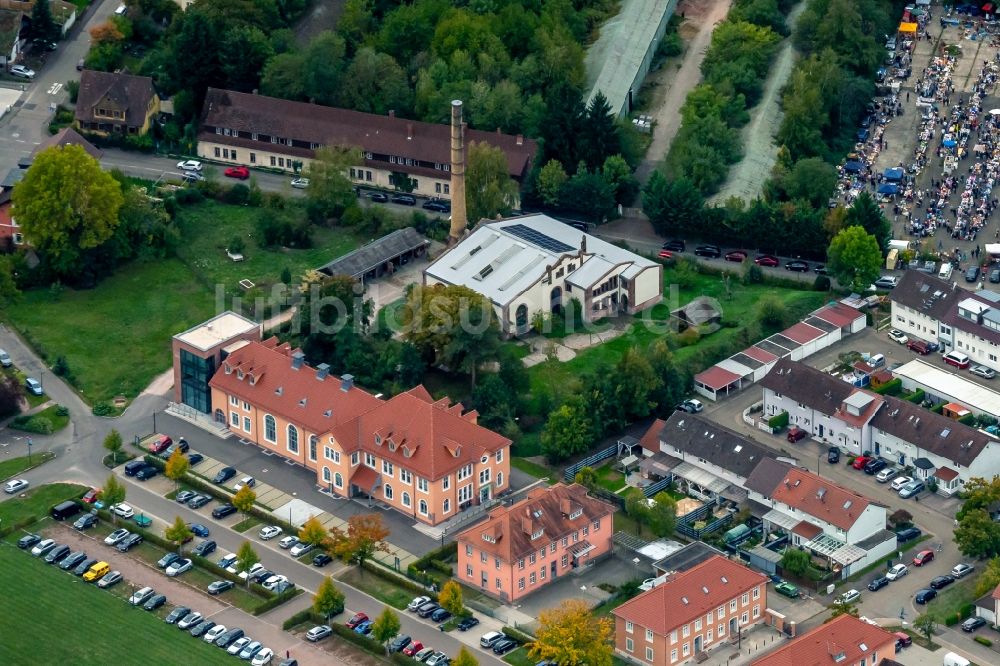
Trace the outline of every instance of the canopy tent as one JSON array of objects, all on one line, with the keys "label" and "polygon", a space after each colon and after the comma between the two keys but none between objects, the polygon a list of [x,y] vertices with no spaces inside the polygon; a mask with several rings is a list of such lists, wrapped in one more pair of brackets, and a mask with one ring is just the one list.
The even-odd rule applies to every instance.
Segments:
[{"label": "canopy tent", "polygon": [[884,171],[884,177],[886,180],[894,182],[902,180],[904,175],[904,170],[901,168],[889,168]]},{"label": "canopy tent", "polygon": [[899,33],[906,34],[916,34],[918,25],[915,23],[908,23],[904,22],[899,25]]},{"label": "canopy tent", "polygon": [[943,147],[950,148],[954,148],[957,144],[957,142],[953,139],[947,139],[942,142]]},{"label": "canopy tent", "polygon": [[1000,257],[1000,243],[996,243],[992,244],[986,244],[984,247],[985,251],[989,254],[994,258]]},{"label": "canopy tent", "polygon": [[857,161],[848,161],[844,166],[844,170],[848,173],[856,173],[860,172],[863,168],[862,162]]},{"label": "canopy tent", "polygon": [[878,194],[894,195],[898,193],[898,186],[894,184],[890,183],[885,183],[880,185],[877,191]]}]

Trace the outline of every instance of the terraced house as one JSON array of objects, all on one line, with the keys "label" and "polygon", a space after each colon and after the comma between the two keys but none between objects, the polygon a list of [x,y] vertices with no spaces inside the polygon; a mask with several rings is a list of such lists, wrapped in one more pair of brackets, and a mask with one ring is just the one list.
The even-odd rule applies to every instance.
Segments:
[{"label": "terraced house", "polygon": [[616,507],[588,495],[585,487],[575,484],[567,486],[561,483],[550,487],[532,489],[526,498],[511,506],[494,509],[487,520],[465,530],[457,536],[459,557],[457,575],[465,584],[478,587],[484,592],[509,603],[539,590],[563,576],[580,573],[612,550],[612,517]]},{"label": "terraced house", "polygon": [[356,386],[352,376],[332,377],[325,363],[314,368],[304,363],[304,354],[273,338],[260,342],[243,340],[230,347],[210,381],[211,403],[217,418],[224,418],[230,430],[240,438],[315,471],[319,487],[335,495],[345,497],[363,496],[433,526],[445,522],[469,507],[488,501],[509,488],[510,467],[509,454],[510,440],[477,424],[476,411],[465,411],[461,404],[451,404],[447,398],[435,400],[422,385],[384,400]]}]

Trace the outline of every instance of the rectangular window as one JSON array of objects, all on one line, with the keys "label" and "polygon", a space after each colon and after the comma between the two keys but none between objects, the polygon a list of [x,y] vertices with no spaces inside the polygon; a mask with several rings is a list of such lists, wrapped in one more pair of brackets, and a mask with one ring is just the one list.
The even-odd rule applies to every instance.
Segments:
[{"label": "rectangular window", "polygon": [[678,654],[676,649],[672,649],[671,652],[670,658],[671,662],[676,662],[678,657]]},{"label": "rectangular window", "polygon": [[359,464],[360,457],[359,456],[359,452],[352,452],[351,457],[351,466],[355,466]]},{"label": "rectangular window", "polygon": [[237,151],[233,150],[232,152],[231,150],[231,157],[234,161],[238,159],[237,155]]},{"label": "rectangular window", "polygon": [[583,536],[585,537],[589,535],[589,526],[584,526],[582,532],[583,530]]},{"label": "rectangular window", "polygon": [[626,632],[629,633],[633,633],[634,629],[634,623],[630,621],[626,621]]},{"label": "rectangular window", "polygon": [[760,586],[758,586],[753,589],[753,599],[755,600],[759,599],[760,595]]},{"label": "rectangular window", "polygon": [[466,570],[467,576],[471,578],[473,575],[473,570],[472,566],[467,564],[466,566]]},{"label": "rectangular window", "polygon": [[593,522],[593,531],[595,532],[599,531],[600,527],[600,521],[598,520]]},{"label": "rectangular window", "polygon": [[256,162],[256,154],[252,152],[250,154],[250,162],[251,164],[255,164]]},{"label": "rectangular window", "polygon": [[690,652],[690,648],[689,643],[684,643],[682,646],[682,653],[684,657],[685,657],[689,656]]},{"label": "rectangular window", "polygon": [[749,620],[748,615],[745,611],[741,616],[740,619],[740,624],[743,625],[747,624]]},{"label": "rectangular window", "polygon": [[744,593],[741,598],[741,602],[743,606],[745,606],[749,604],[749,593]]},{"label": "rectangular window", "polygon": [[561,543],[562,547],[566,548],[568,545],[568,537],[564,537],[561,539]]},{"label": "rectangular window", "polygon": [[442,489],[445,490],[449,490],[450,486],[450,475],[448,475],[443,478],[442,483]]},{"label": "rectangular window", "polygon": [[653,640],[653,631],[650,629],[646,629],[646,640],[650,642],[654,641]]},{"label": "rectangular window", "polygon": [[634,648],[633,639],[629,638],[626,638],[626,651],[632,653]]},{"label": "rectangular window", "polygon": [[495,459],[496,463],[502,463],[504,456],[504,452],[502,448],[495,453]]},{"label": "rectangular window", "polygon": [[717,627],[717,635],[721,638],[724,634],[724,625],[720,623]]},{"label": "rectangular window", "polygon": [[466,544],[465,548],[466,550],[466,554],[467,556],[471,556],[473,554],[473,550],[471,546],[471,545]]},{"label": "rectangular window", "polygon": [[568,557],[567,555],[563,555],[561,559],[561,566],[564,568],[568,566]]},{"label": "rectangular window", "polygon": [[682,636],[686,638],[690,635],[690,624],[685,624],[682,628]]},{"label": "rectangular window", "polygon": [[[445,185],[444,183],[444,193],[449,195],[450,191],[450,185],[446,183]],[[446,170],[446,171],[451,169],[448,168],[444,169]]]},{"label": "rectangular window", "polygon": [[230,396],[230,404],[235,406],[239,404],[239,399],[235,396]]},{"label": "rectangular window", "polygon": [[374,455],[369,452],[365,452],[365,465],[375,470],[376,460]]},{"label": "rectangular window", "polygon": [[708,630],[707,628],[706,638],[706,642],[711,642],[713,639],[713,631],[710,627]]},{"label": "rectangular window", "polygon": [[694,630],[697,631],[701,631],[702,627],[702,620],[699,618],[695,620],[694,626]]},{"label": "rectangular window", "polygon": [[417,488],[420,492],[427,493],[428,491],[428,483],[427,479],[418,477],[417,482]]},{"label": "rectangular window", "polygon": [[221,157],[221,151],[219,147],[215,147],[214,150],[214,155],[217,159]]},{"label": "rectangular window", "polygon": [[736,599],[734,599],[730,601],[730,612],[736,612],[737,608],[737,603]]},{"label": "rectangular window", "polygon": [[485,552],[481,552],[481,563],[484,563],[484,565],[487,561],[488,560],[487,555]]},{"label": "rectangular window", "polygon": [[240,423],[240,419],[239,415],[235,412],[231,412],[231,425],[234,427],[239,427]]},{"label": "rectangular window", "polygon": [[533,565],[534,564],[536,563],[536,555],[535,553],[531,553],[529,557],[529,563]]},{"label": "rectangular window", "polygon": [[678,638],[677,630],[676,629],[670,632],[670,643],[673,644],[677,642]]},{"label": "rectangular window", "polygon": [[338,466],[341,462],[341,455],[339,451],[334,450],[333,455],[333,460]]},{"label": "rectangular window", "polygon": [[399,473],[399,478],[401,482],[408,484],[412,484],[412,474],[407,470],[400,468]]},{"label": "rectangular window", "polygon": [[499,558],[495,558],[495,568],[498,570],[500,570],[501,566],[501,561]]},{"label": "rectangular window", "polygon": [[392,477],[394,469],[393,465],[390,461],[383,460],[382,465],[382,473],[388,477]]},{"label": "rectangular window", "polygon": [[525,561],[522,557],[518,562],[518,566],[519,570],[523,570],[525,567]]},{"label": "rectangular window", "polygon": [[533,585],[536,584],[536,574],[537,573],[533,572],[529,574],[529,583]]},{"label": "rectangular window", "polygon": [[760,609],[759,605],[754,605],[752,611],[752,617],[755,619],[759,617],[760,615]]},{"label": "rectangular window", "polygon": [[250,433],[251,431],[251,421],[250,417],[244,416],[243,419],[243,428],[245,432]]},{"label": "rectangular window", "polygon": [[654,652],[653,648],[647,646],[645,650],[646,656],[646,660],[649,661],[653,661],[654,656]]},{"label": "rectangular window", "polygon": [[546,579],[546,567],[543,566],[540,570],[539,573],[541,581]]},{"label": "rectangular window", "polygon": [[495,585],[497,590],[502,590],[502,585],[501,578],[497,577],[495,579]]},{"label": "rectangular window", "polygon": [[550,545],[550,553],[553,554],[555,553],[557,546],[556,542],[554,540]]},{"label": "rectangular window", "polygon": [[276,157],[274,156],[270,156],[270,165],[272,166],[276,166]]},{"label": "rectangular window", "polygon": [[439,194],[441,193],[441,183],[435,183],[435,192]]},{"label": "rectangular window", "polygon": [[521,577],[518,582],[518,589],[522,592],[525,588],[525,578]]}]

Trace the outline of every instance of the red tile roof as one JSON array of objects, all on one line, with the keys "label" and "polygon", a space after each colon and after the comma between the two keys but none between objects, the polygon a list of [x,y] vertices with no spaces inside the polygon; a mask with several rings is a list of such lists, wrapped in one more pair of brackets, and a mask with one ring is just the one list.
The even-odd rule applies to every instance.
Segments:
[{"label": "red tile roof", "polygon": [[718,366],[713,366],[693,377],[696,383],[703,384],[714,390],[720,390],[739,380],[740,376],[730,371]]},{"label": "red tile roof", "polygon": [[640,444],[643,449],[656,453],[660,453],[660,434],[667,421],[661,419],[656,419],[645,433],[640,440]]},{"label": "red tile roof", "polygon": [[345,451],[366,450],[433,481],[468,464],[478,464],[483,456],[492,456],[499,450],[509,446],[510,440],[476,423],[477,411],[465,412],[461,404],[450,404],[449,399],[434,401],[424,387],[419,386],[377,404],[352,422],[333,427],[332,434]]},{"label": "red tile roof", "polygon": [[782,331],[783,335],[801,344],[804,344],[823,336],[825,333],[821,330],[802,322],[800,322]]},{"label": "red tile roof", "polygon": [[708,612],[757,585],[766,584],[766,576],[733,561],[720,556],[714,556],[660,584],[648,591],[626,602],[612,611],[616,617],[649,629],[662,636],[697,617],[702,617]]},{"label": "red tile roof", "polygon": [[855,309],[841,303],[834,303],[814,313],[814,315],[840,328],[844,328],[849,326],[860,317],[863,316],[861,312]]},{"label": "red tile roof", "polygon": [[[834,666],[838,664],[858,664],[864,656],[870,664],[872,652],[877,651],[879,658],[892,658],[895,654],[895,636],[877,625],[870,624],[848,614],[844,614],[807,632],[783,645],[776,650],[752,662],[750,666]],[[839,653],[844,653],[844,658],[838,659]]]},{"label": "red tile roof", "polygon": [[[602,521],[600,531],[587,537],[594,541],[602,535],[610,539],[613,532],[609,516],[617,509],[613,505],[589,496],[585,487],[578,484],[566,485],[559,483],[550,487],[532,489],[526,498],[508,507],[501,507],[491,511],[487,520],[471,527],[458,534],[457,539],[460,543],[470,543],[476,549],[488,552],[509,563],[526,556],[550,543],[587,526],[598,520]],[[568,517],[579,510],[581,514],[572,520]],[[542,533],[534,539],[530,537],[540,531]]]},{"label": "red tile roof", "polygon": [[279,344],[276,337],[260,342],[251,342],[229,355],[210,381],[210,386],[255,405],[259,408],[305,428],[314,434],[320,435],[373,409],[383,401],[355,386],[344,392],[341,378],[329,376],[322,380],[317,379],[317,370],[304,364],[297,370],[292,367],[294,350],[287,344]]},{"label": "red tile roof", "polygon": [[822,528],[806,520],[802,520],[792,528],[792,532],[805,538],[810,540],[822,533]]},{"label": "red tile roof", "polygon": [[934,476],[946,482],[950,482],[960,475],[958,472],[948,467],[939,467],[935,472]]},{"label": "red tile roof", "polygon": [[769,458],[761,461],[744,484],[746,488],[759,492],[763,495],[844,530],[850,529],[870,503],[869,499],[851,490],[839,486],[808,471]]}]

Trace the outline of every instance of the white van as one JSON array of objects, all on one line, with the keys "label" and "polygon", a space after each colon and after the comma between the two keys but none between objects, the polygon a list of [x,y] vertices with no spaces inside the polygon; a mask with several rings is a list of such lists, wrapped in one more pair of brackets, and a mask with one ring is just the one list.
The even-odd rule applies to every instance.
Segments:
[{"label": "white van", "polygon": [[869,358],[868,363],[872,368],[877,369],[885,366],[886,360],[883,354],[874,354]]},{"label": "white van", "polygon": [[953,271],[953,264],[949,262],[944,262],[941,266],[938,273],[938,277],[943,280],[948,280],[951,278]]},{"label": "white van", "polygon": [[953,652],[949,652],[944,655],[942,664],[945,666],[970,666],[970,661],[967,659]]}]

